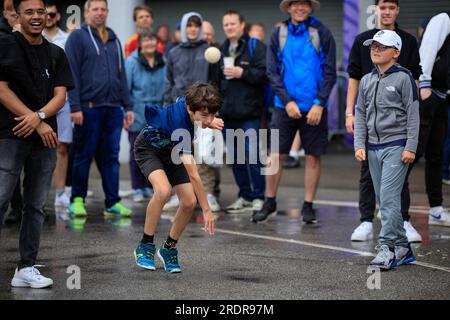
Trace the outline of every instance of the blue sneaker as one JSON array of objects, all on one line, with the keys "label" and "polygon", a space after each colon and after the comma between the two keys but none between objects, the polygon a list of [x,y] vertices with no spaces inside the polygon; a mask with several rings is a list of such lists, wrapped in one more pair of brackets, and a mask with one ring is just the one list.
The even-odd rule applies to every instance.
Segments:
[{"label": "blue sneaker", "polygon": [[156,249],[154,244],[147,243],[147,244],[140,242],[139,242],[137,247],[134,251],[135,260],[137,265],[145,269],[155,271],[156,269],[154,258],[155,253]]},{"label": "blue sneaker", "polygon": [[146,199],[150,199],[152,198],[154,193],[153,190],[154,189],[148,188],[144,188],[143,190],[142,188],[144,198]]},{"label": "blue sneaker", "polygon": [[164,265],[165,271],[171,273],[179,273],[181,272],[181,268],[178,262],[178,252],[176,248],[168,249],[167,249],[162,246],[161,247],[158,251],[158,256],[163,263]]},{"label": "blue sneaker", "polygon": [[396,247],[395,250],[396,261],[398,266],[411,264],[412,262],[417,261],[410,243],[409,242],[407,247]]}]

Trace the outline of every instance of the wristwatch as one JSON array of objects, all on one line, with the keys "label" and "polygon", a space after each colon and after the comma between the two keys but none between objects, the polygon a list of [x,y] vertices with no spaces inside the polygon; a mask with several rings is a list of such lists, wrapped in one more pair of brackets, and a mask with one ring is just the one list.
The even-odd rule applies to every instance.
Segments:
[{"label": "wristwatch", "polygon": [[41,111],[37,111],[37,113],[39,117],[41,120],[45,120],[46,119],[46,115],[45,112],[44,112],[40,110]]}]

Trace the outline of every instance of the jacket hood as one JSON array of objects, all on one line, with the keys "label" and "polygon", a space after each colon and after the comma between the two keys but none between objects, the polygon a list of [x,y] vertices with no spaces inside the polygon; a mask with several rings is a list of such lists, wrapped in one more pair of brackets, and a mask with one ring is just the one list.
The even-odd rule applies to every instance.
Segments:
[{"label": "jacket hood", "polygon": [[[187,43],[189,42],[187,34],[187,25],[188,21],[191,17],[195,16],[199,17],[203,25],[203,19],[202,17],[199,13],[195,12],[189,12],[183,16],[181,23],[181,42],[183,43]],[[199,35],[195,42],[199,42],[199,41],[203,40],[203,26],[201,26]]]},{"label": "jacket hood", "polygon": [[139,48],[140,49],[134,51],[131,55],[131,57],[135,58],[136,60],[146,67],[151,70],[153,70],[164,67],[165,63],[162,54],[157,51],[155,51],[155,64],[153,68],[149,65],[147,60],[141,53],[141,49]]},{"label": "jacket hood", "polygon": [[[400,64],[396,63],[387,70],[386,70],[384,74],[387,75],[402,71],[404,72],[405,70],[408,74],[409,72],[409,70],[401,66]],[[372,71],[373,74],[379,74],[379,70],[376,66]]]},{"label": "jacket hood", "polygon": [[[105,28],[107,29],[109,36],[109,41],[113,41],[117,39],[117,36],[113,30],[108,27]],[[93,31],[93,34],[98,36],[96,32],[94,32],[94,28],[90,28],[89,26],[86,22],[81,25],[81,29],[87,32],[89,32],[89,28],[90,29]]]}]

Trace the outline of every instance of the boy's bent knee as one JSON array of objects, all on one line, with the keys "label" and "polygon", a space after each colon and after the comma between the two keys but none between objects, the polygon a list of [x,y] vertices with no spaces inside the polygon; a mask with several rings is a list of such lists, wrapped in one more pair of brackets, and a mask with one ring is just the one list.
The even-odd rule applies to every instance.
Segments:
[{"label": "boy's bent knee", "polygon": [[185,211],[193,212],[195,210],[197,203],[196,198],[195,200],[195,196],[193,199],[185,200],[180,201],[180,207]]},{"label": "boy's bent knee", "polygon": [[157,198],[159,200],[163,202],[167,202],[170,198],[171,196],[171,187],[158,187],[154,189],[154,194],[153,196]]}]

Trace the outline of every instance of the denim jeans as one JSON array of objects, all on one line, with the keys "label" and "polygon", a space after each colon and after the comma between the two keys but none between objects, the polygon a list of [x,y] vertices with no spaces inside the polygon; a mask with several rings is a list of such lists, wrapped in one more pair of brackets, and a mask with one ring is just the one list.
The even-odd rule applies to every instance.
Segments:
[{"label": "denim jeans", "polygon": [[121,200],[118,194],[119,188],[119,176],[120,166],[119,161],[120,141],[123,124],[124,114],[122,108],[115,107],[107,108],[92,108],[82,107],[83,115],[83,126],[76,126],[74,134],[74,143],[76,144],[75,153],[72,171],[72,202],[75,197],[85,198],[87,193],[90,167],[92,161],[95,157],[102,179],[102,184],[105,195],[105,204],[106,208],[110,208]]},{"label": "denim jeans", "polygon": [[[259,148],[260,144],[259,137],[260,119],[254,119],[256,120],[236,121],[226,121],[224,130],[225,138],[226,140],[226,130],[230,129],[234,130],[241,129],[245,132],[250,129],[256,130],[257,139],[256,140],[256,145],[251,145],[250,139],[246,138],[244,147],[245,151],[245,163],[238,164],[239,157],[238,156],[239,139],[234,139],[233,143],[234,153],[233,164],[232,166],[234,177],[239,188],[239,192],[238,196],[250,201],[257,199],[264,200],[265,184],[265,176],[262,175],[261,171],[263,167],[260,160]],[[227,147],[231,145],[231,141],[226,141]],[[258,161],[251,161],[253,159]]]},{"label": "denim jeans", "polygon": [[56,162],[56,149],[49,149],[38,145],[29,140],[9,139],[0,139],[0,221],[3,221],[4,216],[22,171],[24,171],[23,194],[23,214],[20,232],[19,248],[20,254],[20,260],[18,264],[19,269],[32,266],[36,264],[42,228],[45,217],[43,211],[51,186],[52,178]]}]

